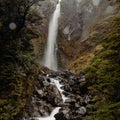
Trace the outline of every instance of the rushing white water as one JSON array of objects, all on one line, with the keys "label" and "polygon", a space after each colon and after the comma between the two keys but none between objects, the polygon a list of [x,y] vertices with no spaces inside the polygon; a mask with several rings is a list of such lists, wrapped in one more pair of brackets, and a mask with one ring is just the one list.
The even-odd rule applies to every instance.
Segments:
[{"label": "rushing white water", "polygon": [[60,4],[61,0],[59,0],[59,1],[54,12],[51,20],[49,26],[48,37],[47,46],[45,52],[44,65],[50,69],[53,70],[55,70],[56,72],[57,68],[57,54],[56,56],[57,49],[57,45],[56,41],[58,30],[58,23],[60,15]]},{"label": "rushing white water", "polygon": [[[60,4],[61,0],[59,0],[59,1],[53,14],[53,16],[50,22],[49,27],[48,37],[47,46],[45,52],[44,65],[50,69],[53,70],[55,70],[56,72],[57,68],[57,57],[56,53],[57,49],[57,45],[56,41],[58,30],[58,23],[60,15]],[[61,89],[62,85],[59,83],[60,82],[56,80],[51,78],[51,84],[55,84],[61,95],[64,103],[66,99],[69,99],[67,98],[62,94],[63,90]],[[38,118],[38,120],[55,120],[55,119],[54,115],[58,113],[60,108],[62,107],[56,107],[48,117]]]},{"label": "rushing white water", "polygon": [[61,85],[58,80],[52,79],[51,80],[56,86],[60,93],[62,97],[63,103],[69,98],[65,97],[64,93],[63,95],[64,90],[60,88],[64,85]]},{"label": "rushing white water", "polygon": [[[64,97],[66,96],[62,93],[65,91],[60,88],[64,85],[61,85],[59,81],[55,79],[51,78],[51,84],[57,85],[56,86],[60,93],[62,97],[63,103],[68,99],[70,98]],[[52,112],[50,115],[51,116],[40,118],[37,119],[39,120],[55,120],[55,119],[54,115],[58,113],[61,107],[56,107]]]},{"label": "rushing white water", "polygon": [[38,118],[38,120],[55,120],[55,119],[54,115],[58,113],[60,108],[61,107],[56,107],[52,112],[50,116],[48,117]]}]

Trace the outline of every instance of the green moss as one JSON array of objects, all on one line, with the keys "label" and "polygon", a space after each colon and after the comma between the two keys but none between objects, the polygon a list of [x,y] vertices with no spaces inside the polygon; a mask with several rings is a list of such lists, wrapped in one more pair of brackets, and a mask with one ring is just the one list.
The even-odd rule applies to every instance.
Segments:
[{"label": "green moss", "polygon": [[35,60],[35,56],[33,52],[33,47],[31,43],[31,39],[37,37],[37,35],[28,28],[25,25],[19,32],[13,31],[12,31],[4,26],[3,26],[2,36],[0,36],[0,49],[1,47],[0,56],[1,54],[0,63],[0,120],[20,120],[25,111],[25,107],[27,99],[29,99],[29,98],[33,91],[37,83],[36,78],[39,72],[39,66],[34,62]]},{"label": "green moss", "polygon": [[[2,87],[0,84],[0,116],[0,120],[6,120],[10,119],[11,120],[15,120],[18,115],[19,120],[22,114],[24,114],[25,111],[26,99],[29,99],[30,94],[31,95],[34,88],[34,87],[37,83],[35,79],[39,72],[38,66],[34,63],[30,64],[31,63],[27,62],[22,65],[24,66],[21,66],[17,64],[16,65],[11,63],[11,64],[7,66],[3,65],[4,69],[2,68],[3,70],[1,74],[0,75],[0,81],[2,81]],[[22,72],[25,74],[27,75],[23,75]],[[27,63],[29,64],[26,65],[26,63]],[[26,68],[27,65],[27,69]]]},{"label": "green moss", "polygon": [[101,52],[97,54],[91,62],[91,64],[86,68],[82,71],[85,73],[87,81],[86,85],[88,88],[88,89],[93,91],[94,95],[93,99],[92,99],[91,103],[88,107],[90,110],[88,116],[86,116],[85,120],[108,120],[118,120],[120,116],[120,102],[119,104],[120,98],[120,66],[119,68],[120,62],[120,18],[119,16],[115,18],[114,19],[110,24],[112,30],[110,33],[106,34],[106,36],[99,41],[99,44],[102,44],[104,48]]}]

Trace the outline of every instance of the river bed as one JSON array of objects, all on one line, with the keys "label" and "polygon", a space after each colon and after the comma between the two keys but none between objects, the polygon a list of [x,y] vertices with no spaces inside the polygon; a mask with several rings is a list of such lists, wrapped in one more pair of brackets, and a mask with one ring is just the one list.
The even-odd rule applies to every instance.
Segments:
[{"label": "river bed", "polygon": [[[50,84],[52,84],[56,86],[60,93],[63,101],[63,103],[68,99],[70,98],[68,98],[63,94],[64,90],[60,88],[64,86],[62,85],[61,85],[59,81],[53,78],[50,78],[51,82]],[[39,117],[35,119],[40,120],[56,120],[54,116],[58,113],[61,107],[57,107],[51,112],[50,116],[46,117],[39,118]]]}]

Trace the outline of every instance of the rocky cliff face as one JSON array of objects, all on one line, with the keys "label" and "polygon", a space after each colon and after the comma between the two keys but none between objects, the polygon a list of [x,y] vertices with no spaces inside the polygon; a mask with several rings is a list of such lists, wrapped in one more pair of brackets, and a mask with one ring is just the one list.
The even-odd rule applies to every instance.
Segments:
[{"label": "rocky cliff face", "polygon": [[60,65],[63,65],[62,67],[64,67],[63,62],[64,63],[66,63],[66,67],[72,60],[76,59],[76,57],[81,55],[85,49],[82,48],[85,48],[87,50],[92,47],[94,47],[94,45],[87,43],[83,42],[85,43],[81,44],[81,41],[87,39],[87,38],[96,24],[97,24],[107,17],[108,17],[116,12],[116,8],[111,2],[107,0],[103,1],[99,0],[63,0],[61,4],[61,18],[60,27],[58,47],[59,47],[58,52],[60,63]]},{"label": "rocky cliff face", "polygon": [[[61,15],[59,28],[58,41],[58,59],[60,68],[64,68],[71,63],[71,61],[81,54],[82,53],[78,50],[76,49],[81,49],[81,40],[85,40],[88,37],[95,25],[102,21],[104,18],[108,17],[116,12],[116,7],[113,3],[117,1],[103,0],[105,1],[97,0],[62,0],[61,3]],[[43,58],[43,56],[45,45],[47,39],[47,35],[48,25],[52,14],[54,10],[57,3],[57,0],[46,0],[40,3],[43,6],[41,7],[40,7],[43,17],[43,23],[40,29],[42,35],[40,39],[42,39],[43,42],[39,44],[40,46],[40,50],[37,55],[41,58]],[[89,47],[88,48],[92,46],[86,45]],[[65,64],[63,66],[63,63],[67,63]]]}]

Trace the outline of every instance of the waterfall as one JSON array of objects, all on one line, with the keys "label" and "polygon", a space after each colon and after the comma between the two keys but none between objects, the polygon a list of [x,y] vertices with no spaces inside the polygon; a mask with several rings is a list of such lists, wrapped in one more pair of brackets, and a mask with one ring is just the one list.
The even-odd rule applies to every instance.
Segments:
[{"label": "waterfall", "polygon": [[58,22],[60,15],[60,4],[61,0],[59,0],[58,5],[57,3],[56,8],[54,12],[51,20],[49,25],[48,38],[47,44],[45,52],[44,62],[44,66],[48,67],[49,69],[57,71],[57,53],[56,55],[57,51],[57,44],[56,40],[58,31]]}]

